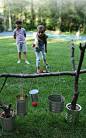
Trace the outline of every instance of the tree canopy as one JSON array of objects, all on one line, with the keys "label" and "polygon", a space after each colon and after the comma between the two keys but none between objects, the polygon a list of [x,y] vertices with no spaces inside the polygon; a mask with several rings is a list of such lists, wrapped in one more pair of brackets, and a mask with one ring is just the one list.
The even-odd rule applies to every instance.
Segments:
[{"label": "tree canopy", "polygon": [[11,15],[12,29],[16,28],[15,27],[14,21],[17,19],[21,19],[23,27],[28,31],[31,30],[36,29],[37,25],[39,24],[43,24],[47,30],[60,30],[64,32],[65,31],[69,31],[69,32],[73,31],[77,31],[80,24],[82,24],[85,31],[85,27],[86,9],[86,1],[84,0],[70,0],[72,1],[66,0],[42,0],[44,1],[36,0],[14,0],[16,1],[10,0],[0,0],[0,15],[3,14],[5,20],[4,21],[5,27],[6,25],[8,29],[9,27],[9,7],[10,9]]}]

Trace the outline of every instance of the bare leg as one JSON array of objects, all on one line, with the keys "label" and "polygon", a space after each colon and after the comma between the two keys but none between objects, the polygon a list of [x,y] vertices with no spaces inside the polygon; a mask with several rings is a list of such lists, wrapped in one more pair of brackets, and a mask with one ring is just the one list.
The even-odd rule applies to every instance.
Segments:
[{"label": "bare leg", "polygon": [[26,52],[23,52],[25,60],[26,62],[27,60]]},{"label": "bare leg", "polygon": [[46,66],[46,68],[49,68],[50,67],[48,63],[47,64],[46,59],[44,59],[44,63]]},{"label": "bare leg", "polygon": [[46,64],[46,59],[44,59],[44,64]]},{"label": "bare leg", "polygon": [[19,52],[18,55],[19,60],[21,60],[21,52]]},{"label": "bare leg", "polygon": [[40,67],[38,65],[37,70],[40,70]]}]

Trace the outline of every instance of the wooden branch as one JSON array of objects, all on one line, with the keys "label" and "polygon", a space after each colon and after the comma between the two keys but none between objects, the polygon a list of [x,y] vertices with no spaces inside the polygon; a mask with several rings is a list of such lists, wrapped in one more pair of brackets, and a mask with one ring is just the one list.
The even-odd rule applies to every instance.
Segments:
[{"label": "wooden branch", "polygon": [[7,78],[6,76],[3,84],[0,90],[0,92],[1,92],[6,82]]},{"label": "wooden branch", "polygon": [[[6,73],[0,74],[0,77],[5,77],[4,83],[3,84],[0,90],[0,92],[1,92],[6,82],[6,80],[8,77],[21,78],[21,77],[24,78],[31,78],[44,77],[54,76],[58,76],[61,75],[59,76],[66,75],[75,76],[76,72],[64,71],[66,72],[57,72],[47,73],[33,74],[8,74]],[[86,68],[85,70],[81,70],[80,73],[80,74],[85,73],[86,73]]]},{"label": "wooden branch", "polygon": [[[23,77],[21,78],[31,78],[44,77],[54,76],[58,76],[61,75],[59,76],[63,75],[67,75],[74,76],[75,74],[75,72],[70,72],[66,71],[68,72],[61,72],[47,73],[33,74],[8,74],[6,73],[0,74],[0,77],[5,77],[5,80],[0,90],[0,92],[1,92],[6,82],[7,77],[12,77],[19,78]],[[86,72],[86,71],[85,70],[85,72]]]},{"label": "wooden branch", "polygon": [[79,93],[78,88],[78,83],[79,75],[82,64],[84,57],[84,55],[86,47],[86,42],[82,47],[80,42],[80,51],[81,49],[80,57],[77,69],[76,74],[74,80],[74,93],[71,104],[71,109],[74,110],[76,109],[76,101],[77,103]]},{"label": "wooden branch", "polygon": [[[22,78],[20,77],[25,78],[32,78],[43,77],[56,76],[60,76],[58,75],[62,76],[60,75],[66,75],[75,76],[76,73],[74,72],[69,71],[66,71],[62,72],[55,72],[47,73],[33,74],[12,74],[8,73],[10,74],[6,73],[0,74],[0,77],[9,77]],[[86,73],[86,70],[83,71]],[[82,74],[82,71],[81,72]]]},{"label": "wooden branch", "polygon": [[73,40],[72,38],[71,43],[71,54],[72,66],[72,70],[75,71],[75,67],[74,54],[74,48],[75,50]]},{"label": "wooden branch", "polygon": [[[21,78],[21,77],[24,78],[31,78],[44,77],[54,76],[58,76],[61,75],[59,76],[66,75],[75,76],[76,74],[76,72],[70,71],[65,71],[63,72],[55,72],[47,73],[33,74],[14,74],[6,73],[0,74],[0,77],[8,77]],[[80,70],[79,74],[86,73],[86,69],[82,70]]]}]

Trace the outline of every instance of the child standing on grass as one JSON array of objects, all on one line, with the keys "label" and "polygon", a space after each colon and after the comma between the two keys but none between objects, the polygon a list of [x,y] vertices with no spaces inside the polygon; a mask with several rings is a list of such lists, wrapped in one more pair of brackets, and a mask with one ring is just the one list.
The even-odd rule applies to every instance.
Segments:
[{"label": "child standing on grass", "polygon": [[76,37],[78,41],[80,34],[79,30],[77,33],[76,31]]},{"label": "child standing on grass", "polygon": [[18,57],[19,59],[17,63],[19,64],[21,61],[21,51],[22,51],[24,55],[25,61],[26,64],[30,64],[27,60],[26,52],[27,50],[27,46],[25,41],[26,33],[25,29],[21,27],[22,22],[20,21],[22,20],[17,20],[15,21],[16,29],[14,29],[13,36],[14,34],[14,39],[16,39],[16,43],[18,52]]},{"label": "child standing on grass", "polygon": [[46,66],[46,68],[50,66],[49,65],[46,61],[45,55],[45,51],[47,54],[47,40],[48,36],[45,34],[45,30],[43,25],[39,25],[37,28],[37,33],[34,44],[32,45],[32,49],[34,49],[36,55],[36,59],[37,73],[40,73],[40,59],[41,61],[40,55],[40,51],[42,55],[42,59],[45,60],[43,62]]}]

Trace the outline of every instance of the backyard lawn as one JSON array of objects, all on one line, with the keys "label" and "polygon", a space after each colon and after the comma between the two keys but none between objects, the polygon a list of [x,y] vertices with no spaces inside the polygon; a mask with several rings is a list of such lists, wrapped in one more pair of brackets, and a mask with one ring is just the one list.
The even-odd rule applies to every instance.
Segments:
[{"label": "backyard lawn", "polygon": [[[28,112],[27,116],[21,117],[20,117],[16,115],[17,121],[17,130],[11,133],[5,133],[2,131],[1,120],[0,118],[0,138],[85,138],[86,136],[86,82],[86,74],[80,74],[79,81],[79,89],[80,93],[79,95],[78,102],[76,102],[82,106],[82,109],[79,117],[79,121],[77,124],[73,124],[66,122],[65,117],[66,108],[66,104],[71,102],[73,94],[73,89],[74,77],[70,76],[64,76],[53,77],[55,76],[49,77],[43,77],[35,78],[34,80],[31,78],[22,78],[22,79],[23,93],[28,95]],[[16,43],[12,36],[0,36],[0,74],[4,73],[19,74],[32,74],[36,73],[36,59],[34,51],[31,48],[32,43],[33,45],[34,39],[30,37],[26,37],[27,48],[28,46],[27,58],[30,63],[30,65],[25,64],[23,53],[22,54],[21,64],[17,64],[18,59],[18,55],[16,45]],[[46,59],[50,66],[49,72],[57,72],[59,69],[59,72],[66,71],[72,71],[71,52],[71,41],[67,40],[49,39],[48,40],[48,52],[46,55]],[[7,78],[7,81],[0,94],[0,99],[1,99],[3,103],[7,104],[12,103],[12,109],[16,109],[16,96],[20,93],[22,92],[21,89],[20,78]],[[64,96],[65,100],[64,110],[61,114],[56,114],[49,112],[48,106],[48,102],[47,97],[51,94],[60,94]],[[39,86],[39,100],[36,107],[32,107],[32,102],[29,93],[31,86],[32,85],[32,89],[38,89]],[[80,41],[74,41],[75,51],[75,62],[76,70],[78,64],[80,53],[79,47]],[[86,69],[86,54],[85,54],[82,66],[81,70]],[[45,66],[41,58],[41,64],[40,69],[42,70],[46,70]],[[0,77],[0,88],[4,82],[4,78]],[[53,89],[55,81],[56,78],[56,84],[54,90]],[[86,43],[84,41],[80,43],[82,44]],[[60,89],[60,84],[61,86],[61,92]],[[1,108],[0,111],[2,111]]]}]

